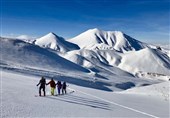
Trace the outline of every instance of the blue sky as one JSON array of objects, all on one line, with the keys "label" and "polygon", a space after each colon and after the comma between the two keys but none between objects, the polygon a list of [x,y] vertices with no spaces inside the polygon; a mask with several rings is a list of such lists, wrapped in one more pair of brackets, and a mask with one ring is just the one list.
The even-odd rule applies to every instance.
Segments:
[{"label": "blue sky", "polygon": [[53,32],[62,37],[67,38],[71,38],[89,29],[96,28],[103,30],[119,30],[141,41],[152,43],[170,43],[170,39],[169,35],[170,31],[170,0],[92,0],[32,0],[1,0],[1,36],[12,36],[27,35],[31,37],[39,37],[44,35],[50,32]]}]

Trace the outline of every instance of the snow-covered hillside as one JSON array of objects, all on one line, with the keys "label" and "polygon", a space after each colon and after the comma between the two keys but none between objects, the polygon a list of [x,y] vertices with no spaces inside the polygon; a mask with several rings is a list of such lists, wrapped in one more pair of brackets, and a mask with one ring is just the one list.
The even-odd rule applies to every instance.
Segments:
[{"label": "snow-covered hillside", "polygon": [[138,50],[142,49],[147,46],[146,44],[136,40],[125,34],[120,31],[103,31],[96,28],[95,29],[91,29],[69,40],[69,41],[78,45],[79,47],[89,49],[114,49],[121,52],[125,52],[131,50]]},{"label": "snow-covered hillside", "polygon": [[[154,73],[166,75],[170,75],[170,61],[168,56],[163,53],[159,50],[155,50],[150,48],[146,48],[139,51],[131,52],[130,52],[123,55],[122,58],[121,62],[118,66],[124,70],[128,71],[129,72],[133,72],[134,74],[140,71],[143,72]],[[167,79],[168,81],[168,78]]]},{"label": "snow-covered hillside", "polygon": [[169,90],[170,82],[161,82],[163,83],[155,84],[143,87],[138,87],[130,89],[127,90],[122,92],[122,93],[131,94],[137,94],[148,95],[153,97],[157,97],[166,101],[169,101],[170,97],[170,92]]},{"label": "snow-covered hillside", "polygon": [[39,47],[49,48],[62,52],[67,52],[67,51],[79,49],[79,47],[75,44],[71,44],[73,43],[68,42],[63,38],[58,36],[55,34],[51,32],[51,33],[48,34],[40,38],[35,40],[34,42],[35,44],[41,46]]},{"label": "snow-covered hillside", "polygon": [[61,57],[54,53],[35,45],[19,40],[12,39],[0,38],[0,42],[1,46],[0,55],[1,66],[9,66],[13,65],[13,67],[24,68],[22,67],[33,68],[37,68],[47,70],[54,70],[58,71],[69,70],[69,72],[73,70],[73,71],[77,70],[79,72],[89,72],[88,70],[67,60]]},{"label": "snow-covered hillside", "polygon": [[[96,68],[97,71],[99,67],[109,71],[117,75],[121,75],[130,76],[130,73],[136,76],[140,74],[143,75],[144,76],[137,76],[140,77],[155,78],[164,80],[168,80],[170,79],[169,75],[170,71],[170,60],[168,56],[166,54],[159,50],[149,48],[145,48],[138,51],[130,51],[127,53],[120,53],[116,51],[110,50],[91,50],[83,49],[75,51],[71,51],[61,55],[63,57],[73,62],[86,68]],[[151,76],[153,73],[156,77]],[[147,73],[149,74],[141,74],[141,73]]]}]

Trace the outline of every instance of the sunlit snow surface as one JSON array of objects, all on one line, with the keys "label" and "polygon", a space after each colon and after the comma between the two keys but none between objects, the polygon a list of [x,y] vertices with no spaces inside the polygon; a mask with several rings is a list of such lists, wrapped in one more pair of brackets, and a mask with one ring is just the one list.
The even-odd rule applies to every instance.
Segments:
[{"label": "sunlit snow surface", "polygon": [[[27,43],[27,42],[21,40],[4,38],[0,38],[0,63],[1,79],[0,83],[1,101],[1,117],[155,117],[153,118],[162,117],[169,118],[169,90],[170,68],[169,49],[161,47],[161,50],[154,46],[138,41],[119,31],[102,31],[98,29],[91,29],[81,34],[76,37],[66,41],[64,38],[60,37],[53,33],[50,33],[32,42]],[[42,76],[46,77],[48,82],[52,77],[57,83],[57,80],[66,81],[69,86],[67,95],[57,96],[50,96],[50,88],[48,85],[46,88],[47,97],[34,97],[38,95],[38,88],[36,85]]]},{"label": "sunlit snow surface", "polygon": [[169,82],[165,82],[160,84],[157,84],[146,87],[137,88],[128,91],[122,92],[113,92],[105,91],[94,89],[87,87],[78,86],[73,84],[68,83],[69,87],[68,88],[68,94],[59,96],[49,96],[50,89],[48,85],[46,89],[47,97],[35,97],[35,95],[38,95],[38,89],[36,85],[41,77],[24,74],[22,74],[6,71],[1,71],[1,114],[2,117],[149,117],[164,117],[169,118],[169,98],[166,96],[169,96],[169,91],[166,89],[169,88]]}]

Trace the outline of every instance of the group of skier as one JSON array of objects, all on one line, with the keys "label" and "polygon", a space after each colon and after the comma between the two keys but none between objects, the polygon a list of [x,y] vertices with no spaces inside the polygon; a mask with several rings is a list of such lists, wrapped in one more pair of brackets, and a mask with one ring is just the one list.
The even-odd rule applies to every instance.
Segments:
[{"label": "group of skier", "polygon": [[44,96],[46,96],[45,87],[46,85],[50,85],[51,89],[51,95],[54,95],[55,89],[57,84],[58,95],[60,95],[61,93],[60,91],[62,90],[62,94],[64,94],[68,93],[66,91],[66,86],[67,88],[66,82],[62,82],[64,83],[62,85],[61,81],[58,81],[56,84],[55,81],[54,82],[53,78],[47,83],[46,84],[46,80],[43,76],[37,85],[38,87],[39,85],[39,96],[41,96],[41,90],[43,90]]}]

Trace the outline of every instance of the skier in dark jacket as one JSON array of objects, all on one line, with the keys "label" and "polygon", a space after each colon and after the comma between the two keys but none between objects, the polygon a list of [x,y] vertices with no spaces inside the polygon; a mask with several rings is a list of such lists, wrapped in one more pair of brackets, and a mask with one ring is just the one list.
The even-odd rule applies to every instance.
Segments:
[{"label": "skier in dark jacket", "polygon": [[52,77],[51,81],[46,84],[46,85],[50,84],[51,90],[51,95],[54,95],[54,93],[56,85],[54,80],[53,79]]},{"label": "skier in dark jacket", "polygon": [[64,94],[68,93],[66,91],[66,86],[67,88],[66,82],[63,82],[62,87],[62,94],[66,93]]},{"label": "skier in dark jacket", "polygon": [[60,95],[60,91],[62,86],[61,81],[58,81],[56,85],[57,85],[58,91],[59,96]]},{"label": "skier in dark jacket", "polygon": [[46,96],[45,89],[46,81],[44,77],[43,76],[37,85],[38,87],[40,84],[39,91],[39,96],[41,96],[41,89],[43,89],[44,95],[45,96]]}]

